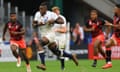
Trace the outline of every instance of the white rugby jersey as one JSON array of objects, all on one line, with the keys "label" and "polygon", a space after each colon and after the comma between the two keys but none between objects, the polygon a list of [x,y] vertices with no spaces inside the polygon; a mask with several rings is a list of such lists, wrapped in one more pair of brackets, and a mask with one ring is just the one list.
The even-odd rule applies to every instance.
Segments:
[{"label": "white rugby jersey", "polygon": [[50,11],[47,11],[45,15],[43,17],[40,13],[40,11],[36,12],[34,19],[35,22],[36,20],[39,24],[41,22],[46,25],[40,26],[39,25],[39,29],[41,33],[48,32],[46,31],[51,31],[52,29],[52,25],[48,25],[47,22],[50,20],[56,20],[58,17],[56,14]]},{"label": "white rugby jersey", "polygon": [[[59,24],[55,23],[53,27],[53,29],[59,29],[63,27],[66,27],[66,20],[64,16],[60,15],[58,16],[61,17],[63,19],[64,23],[65,24]],[[66,33],[55,32],[55,35],[58,36],[65,35]]]}]

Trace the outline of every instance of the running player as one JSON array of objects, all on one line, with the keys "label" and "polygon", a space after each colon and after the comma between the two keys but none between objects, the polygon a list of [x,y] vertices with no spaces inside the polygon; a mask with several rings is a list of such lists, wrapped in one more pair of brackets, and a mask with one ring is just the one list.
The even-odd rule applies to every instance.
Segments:
[{"label": "running player", "polygon": [[7,24],[6,22],[3,32],[3,39],[5,42],[5,35],[7,31],[7,28],[9,30],[10,38],[10,46],[13,54],[17,59],[17,67],[20,67],[21,65],[21,58],[18,52],[17,51],[18,47],[20,51],[21,52],[26,63],[27,71],[27,72],[31,72],[30,64],[28,59],[27,59],[25,51],[26,51],[26,44],[24,38],[25,30],[24,30],[22,25],[18,20],[17,22],[16,13],[10,13],[10,22],[9,20]]},{"label": "running player", "polygon": [[[63,19],[64,23],[63,24],[59,24],[55,23],[53,27],[53,29],[55,32],[56,37],[55,38],[58,48],[61,52],[60,60],[61,62],[61,68],[63,71],[65,67],[64,62],[64,58],[62,54],[62,53],[65,49],[66,45],[66,31],[67,33],[66,21],[65,17],[60,14],[60,10],[59,7],[55,6],[52,8],[52,10],[53,12],[57,14],[57,15]],[[76,57],[73,53],[72,55],[76,58]]]},{"label": "running player", "polygon": [[[41,64],[36,67],[43,70],[46,70],[45,61],[45,57],[44,52],[45,52],[43,48],[43,46],[47,45],[48,43],[48,48],[55,54],[60,56],[60,51],[59,51],[57,47],[56,49],[57,46],[55,42],[55,34],[53,30],[52,29],[54,23],[61,24],[65,23],[64,22],[62,18],[57,16],[56,14],[52,12],[47,10],[47,5],[44,3],[42,3],[39,8],[41,10],[39,11],[38,11],[35,15],[33,26],[39,26],[39,30],[40,32],[39,33],[41,34],[41,38],[40,43],[38,48],[38,52],[41,60]],[[71,57],[73,60],[73,56],[64,52],[64,55],[67,56]],[[74,59],[75,61],[75,58]]]},{"label": "running player", "polygon": [[111,38],[111,40],[110,38],[108,42],[107,40],[106,47],[106,56],[107,54],[106,61],[107,63],[101,68],[105,69],[110,68],[112,67],[111,56],[112,52],[111,54],[111,47],[116,45],[119,46],[120,44],[120,4],[117,4],[114,9],[114,13],[115,13],[113,21],[113,24],[110,25],[113,27],[113,34]]},{"label": "running player", "polygon": [[94,50],[94,56],[93,57],[94,61],[92,65],[92,67],[96,67],[98,57],[98,53],[102,53],[101,54],[105,59],[106,56],[104,50],[102,48],[102,44],[104,41],[105,40],[104,35],[102,31],[102,26],[106,24],[108,24],[108,22],[98,17],[98,14],[96,10],[91,10],[90,14],[90,18],[88,19],[84,28],[85,31],[87,31],[91,32],[92,37],[92,41]]},{"label": "running player", "polygon": [[36,46],[37,44],[38,52],[39,56],[41,60],[41,64],[36,67],[39,68],[43,70],[46,70],[45,61],[45,54],[44,56],[45,51],[44,51],[43,47],[50,42],[53,42],[55,37],[55,35],[53,31],[52,32],[52,27],[55,22],[58,23],[62,24],[63,22],[64,21],[60,18],[54,13],[50,11],[48,11],[47,6],[47,4],[46,3],[42,3],[39,8],[39,9],[38,13],[37,11],[34,18],[33,25],[34,27],[38,27],[39,31],[38,29],[38,35],[41,36],[41,40],[39,42],[39,39],[35,39],[38,40]]}]

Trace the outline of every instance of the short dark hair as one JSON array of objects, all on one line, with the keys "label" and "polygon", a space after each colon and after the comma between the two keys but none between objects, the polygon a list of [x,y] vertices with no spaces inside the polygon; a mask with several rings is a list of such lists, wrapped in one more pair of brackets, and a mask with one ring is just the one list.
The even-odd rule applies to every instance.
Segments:
[{"label": "short dark hair", "polygon": [[39,5],[42,6],[47,6],[48,3],[47,2],[43,2]]},{"label": "short dark hair", "polygon": [[120,4],[116,4],[115,6],[119,8],[120,8]]},{"label": "short dark hair", "polygon": [[93,12],[97,14],[98,14],[98,11],[94,9],[95,10],[91,10],[90,13]]},{"label": "short dark hair", "polygon": [[10,15],[13,14],[17,14],[15,12],[11,12]]}]

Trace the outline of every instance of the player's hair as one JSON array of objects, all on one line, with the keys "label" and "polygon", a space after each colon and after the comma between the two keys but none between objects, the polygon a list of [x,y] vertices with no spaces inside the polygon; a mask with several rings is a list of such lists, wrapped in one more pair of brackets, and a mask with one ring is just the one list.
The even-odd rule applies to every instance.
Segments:
[{"label": "player's hair", "polygon": [[94,12],[94,13],[98,14],[98,11],[96,10],[91,10],[90,13]]},{"label": "player's hair", "polygon": [[52,7],[52,11],[61,9],[57,6],[53,6],[55,7]]},{"label": "player's hair", "polygon": [[11,12],[10,15],[13,14],[17,14],[15,12]]},{"label": "player's hair", "polygon": [[48,3],[47,2],[43,2],[39,5],[42,6],[46,6],[47,8]]},{"label": "player's hair", "polygon": [[120,4],[118,4],[114,5],[118,8],[120,8]]}]

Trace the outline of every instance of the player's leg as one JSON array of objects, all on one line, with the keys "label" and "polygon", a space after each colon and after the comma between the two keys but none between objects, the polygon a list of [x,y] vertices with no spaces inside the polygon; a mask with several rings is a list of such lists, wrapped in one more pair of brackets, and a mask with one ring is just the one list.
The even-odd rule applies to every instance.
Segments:
[{"label": "player's leg", "polygon": [[77,54],[70,54],[64,51],[62,52],[58,49],[56,43],[52,43],[54,44],[50,44],[48,47],[54,54],[60,57],[60,56],[67,57],[71,58],[74,62],[76,65],[77,67],[78,65],[78,61],[76,55]]},{"label": "player's leg", "polygon": [[49,43],[49,40],[45,37],[44,37],[39,41],[40,40],[36,41],[36,43],[38,50],[38,54],[40,58],[41,62],[41,64],[36,67],[39,69],[46,70],[45,61],[45,52],[43,46],[44,46]]},{"label": "player's leg", "polygon": [[113,39],[109,39],[111,40],[107,41],[106,46],[105,44],[106,50],[106,64],[102,67],[103,69],[110,68],[112,67],[111,58],[111,46],[114,46],[115,45],[115,41]]},{"label": "player's leg", "polygon": [[92,67],[96,67],[97,63],[98,55],[99,52],[98,49],[101,43],[102,42],[98,39],[96,39],[96,41],[94,43],[94,54],[93,58],[94,60],[92,66]]},{"label": "player's leg", "polygon": [[23,59],[24,59],[26,64],[27,72],[31,72],[31,70],[29,60],[26,55],[26,48],[22,48],[24,49],[20,49],[21,55],[22,53]]},{"label": "player's leg", "polygon": [[60,57],[61,69],[62,70],[66,69],[65,68],[65,58],[64,57]]},{"label": "player's leg", "polygon": [[11,45],[12,54],[17,58],[20,56],[18,52],[17,51],[17,46],[15,45]]},{"label": "player's leg", "polygon": [[14,44],[11,44],[11,46],[12,54],[17,58],[17,62],[16,66],[19,67],[21,66],[21,58],[17,50],[18,46]]},{"label": "player's leg", "polygon": [[25,60],[27,72],[31,72],[31,70],[29,60],[27,57],[26,52],[26,44],[24,39],[19,40],[21,41],[17,41],[18,46],[19,44],[19,50],[21,51],[19,51],[22,55],[24,60]]},{"label": "player's leg", "polygon": [[105,58],[106,58],[106,54],[102,47],[102,43],[98,48],[100,54]]}]

